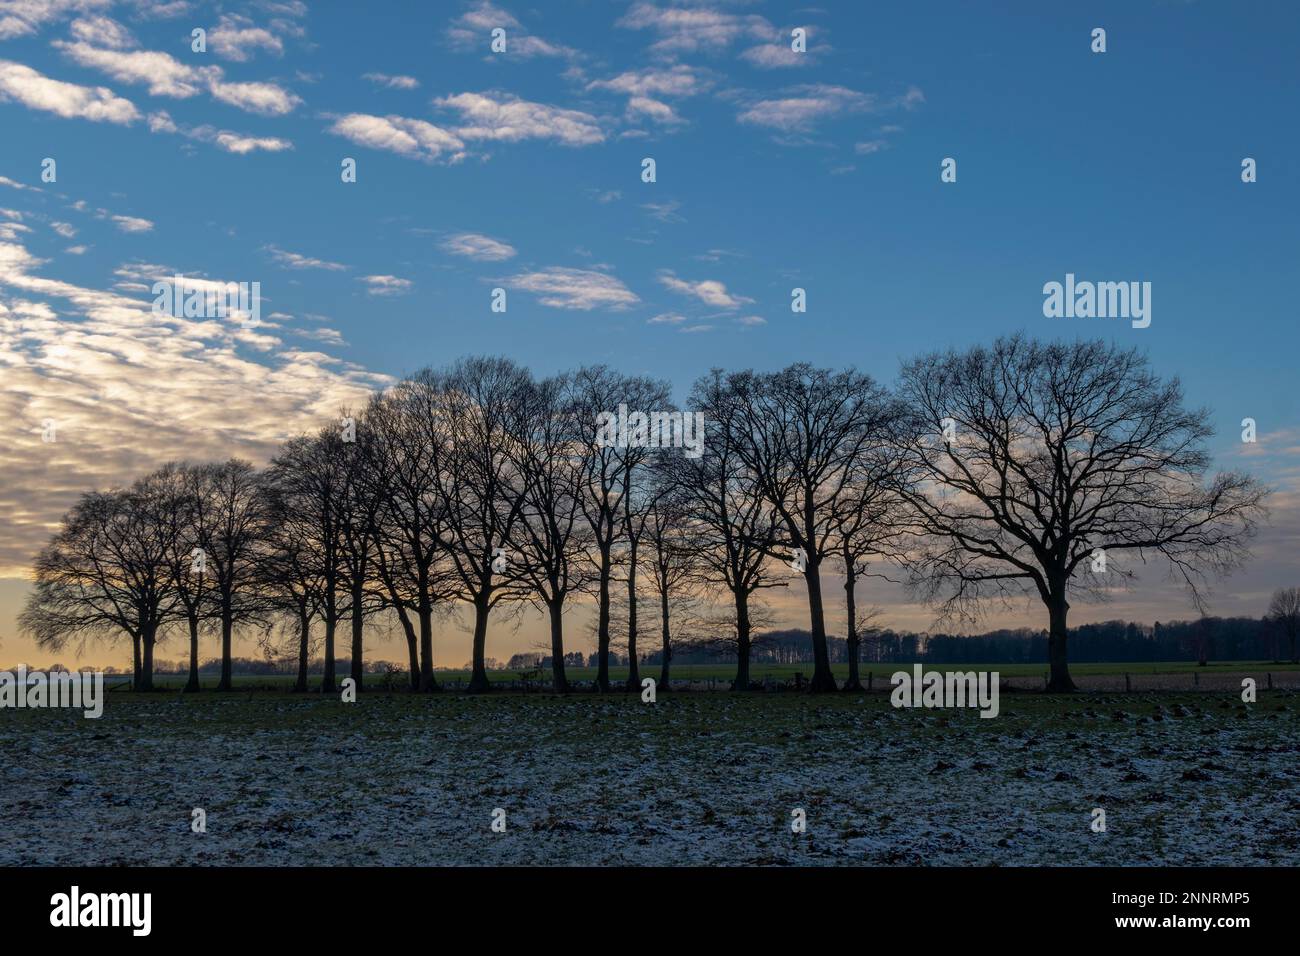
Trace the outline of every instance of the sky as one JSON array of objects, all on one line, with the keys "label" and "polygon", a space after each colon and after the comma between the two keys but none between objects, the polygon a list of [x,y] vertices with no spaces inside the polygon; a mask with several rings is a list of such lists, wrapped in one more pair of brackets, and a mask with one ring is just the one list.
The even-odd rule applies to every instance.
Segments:
[{"label": "sky", "polygon": [[[1100,337],[1144,349],[1160,374],[1182,378],[1189,405],[1210,407],[1217,467],[1246,468],[1276,488],[1254,563],[1215,592],[1215,613],[1261,614],[1273,587],[1300,584],[1300,429],[1295,380],[1300,135],[1300,9],[1294,4],[1140,0],[1082,5],[1012,3],[998,16],[972,3],[566,2],[201,3],[184,0],[0,0],[0,419],[0,662],[48,661],[15,627],[31,560],[81,491],[118,485],[169,459],[268,458],[284,435],[312,428],[404,374],[471,354],[505,354],[544,374],[597,361],[671,381],[679,401],[709,367],[775,369],[794,361],[859,368],[889,383],[906,357],[1022,331],[1041,338]],[[261,284],[261,324],[152,315],[152,283],[174,276]],[[1070,273],[1080,280],[1151,282],[1151,320],[1045,317],[1043,286]],[[1072,619],[1192,617],[1186,596],[1154,571],[1130,593]],[[892,626],[926,628],[933,616],[885,581],[866,587]],[[541,629],[529,620],[494,637],[493,657],[533,647]],[[449,624],[440,662],[468,659],[468,637]],[[775,599],[787,624],[803,625],[807,607],[793,590]],[[93,649],[80,663],[123,663],[120,649]],[[1036,608],[986,621],[1042,626]],[[1244,417],[1256,419],[1258,441],[1240,441]],[[792,289],[805,289],[807,312],[791,311]],[[1256,182],[1242,182],[1243,159],[1255,160]],[[956,181],[941,181],[943,160],[955,159]],[[491,311],[496,288],[506,290],[506,311]],[[805,52],[790,49],[796,27],[806,36]],[[396,643],[375,653],[401,660]]]}]

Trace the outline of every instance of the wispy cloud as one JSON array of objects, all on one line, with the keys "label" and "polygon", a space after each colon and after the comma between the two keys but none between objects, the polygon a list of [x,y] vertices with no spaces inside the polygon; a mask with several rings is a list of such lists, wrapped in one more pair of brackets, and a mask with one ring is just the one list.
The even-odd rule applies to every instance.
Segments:
[{"label": "wispy cloud", "polygon": [[264,246],[264,250],[270,254],[273,260],[279,264],[291,269],[315,269],[331,271],[344,271],[349,267],[344,264],[307,256],[281,249],[273,245]]},{"label": "wispy cloud", "polygon": [[354,113],[339,117],[328,130],[361,146],[393,152],[403,156],[429,162],[440,160],[456,162],[465,156],[465,143],[459,137],[445,129],[422,120],[393,115],[383,116]]},{"label": "wispy cloud", "polygon": [[614,276],[598,271],[558,267],[551,268],[519,274],[504,280],[508,287],[521,289],[535,294],[542,304],[556,308],[586,311],[601,308],[617,311],[635,305],[641,300]]},{"label": "wispy cloud", "polygon": [[411,280],[390,275],[369,275],[358,278],[367,285],[367,292],[374,296],[390,296],[403,294],[409,291],[413,285]]},{"label": "wispy cloud", "polygon": [[455,128],[455,134],[467,141],[481,140],[503,142],[516,142],[529,139],[552,140],[566,146],[585,146],[602,142],[607,138],[596,117],[582,111],[557,107],[525,100],[510,94],[498,93],[462,93],[436,99],[434,105],[460,113],[460,125]]},{"label": "wispy cloud", "polygon": [[480,261],[503,261],[516,256],[516,250],[509,244],[481,234],[465,232],[449,236],[440,243],[440,247],[448,253]]},{"label": "wispy cloud", "polygon": [[364,73],[362,78],[380,86],[395,89],[411,90],[419,87],[419,81],[414,77],[403,75],[391,75],[375,72]]},{"label": "wispy cloud", "polygon": [[734,309],[744,304],[753,303],[753,299],[729,293],[724,283],[714,280],[687,281],[677,277],[669,271],[662,271],[659,276],[659,280],[666,288],[677,293],[693,297],[705,304],[715,308]]}]

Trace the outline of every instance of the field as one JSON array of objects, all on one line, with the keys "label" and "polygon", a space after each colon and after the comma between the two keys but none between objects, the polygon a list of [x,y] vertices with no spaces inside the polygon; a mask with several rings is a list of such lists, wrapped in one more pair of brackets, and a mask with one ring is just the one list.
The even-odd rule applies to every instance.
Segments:
[{"label": "field", "polygon": [[[1060,699],[1033,693],[1004,693],[997,719],[980,719],[975,711],[893,710],[886,694],[668,694],[647,705],[635,694],[366,695],[358,703],[265,691],[202,695],[113,693],[100,721],[51,710],[0,711],[0,747],[7,756],[0,780],[0,864],[861,864],[876,865],[1053,864],[1300,865],[1300,693],[1261,690],[1258,703],[1244,705],[1236,692],[1091,693]],[[206,811],[206,834],[190,831],[193,809]],[[1092,832],[1093,808],[1105,810],[1106,832]],[[795,809],[806,812],[806,833],[790,831]],[[490,829],[495,808],[505,810],[505,833]]]},{"label": "field", "polygon": [[[1300,687],[1300,664],[1256,661],[1211,662],[1204,667],[1188,662],[1082,663],[1070,664],[1071,675],[1082,684],[1081,678],[1107,678],[1099,683],[1122,688],[1124,674],[1131,675],[1137,688],[1145,677],[1180,677],[1184,680],[1170,682],[1173,687],[1193,688],[1193,677],[1213,683],[1235,676],[1254,676],[1262,686],[1268,673],[1279,675],[1280,683]],[[960,664],[925,664],[926,670],[953,671],[995,671],[1026,689],[1042,683],[1047,665],[1039,663],[964,663]],[[734,664],[684,664],[671,667],[671,680],[691,683],[696,686],[725,688],[735,676]],[[812,663],[752,665],[750,678],[755,681],[793,682],[797,673],[807,678],[812,674]],[[282,675],[235,675],[235,687],[291,689],[294,677]],[[875,685],[887,686],[890,676],[900,670],[911,671],[911,663],[875,663],[860,665],[861,680],[866,683],[870,674]],[[470,672],[466,669],[437,670],[436,680],[451,687],[468,683]],[[567,667],[568,680],[578,683],[592,683],[598,674],[594,667]],[[518,671],[496,670],[487,672],[492,683],[519,684],[521,675]],[[187,681],[186,675],[155,675],[155,686],[180,689]],[[540,690],[549,685],[550,673],[548,668],[529,681]],[[659,665],[643,665],[640,676],[659,679]],[[611,681],[626,681],[627,667],[611,667]],[[383,683],[384,675],[366,675],[365,682],[373,687]],[[831,665],[838,680],[847,677],[847,665]],[[217,675],[201,674],[201,685],[215,687]],[[129,674],[108,679],[119,684],[129,681]],[[401,688],[405,673],[394,675],[395,686]],[[311,675],[311,686],[319,684],[319,675]],[[347,670],[340,670],[338,677],[347,676]],[[1154,686],[1162,681],[1146,681]]]}]

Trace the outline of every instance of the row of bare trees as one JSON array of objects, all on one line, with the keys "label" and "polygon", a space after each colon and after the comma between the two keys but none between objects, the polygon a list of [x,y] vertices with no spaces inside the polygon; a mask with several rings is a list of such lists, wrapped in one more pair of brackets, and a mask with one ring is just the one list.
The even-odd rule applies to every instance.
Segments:
[{"label": "row of bare trees", "polygon": [[190,690],[198,689],[199,639],[205,629],[220,630],[223,664],[220,689],[230,689],[231,640],[236,626],[286,634],[298,658],[297,688],[306,690],[308,657],[321,633],[325,668],[320,689],[334,691],[338,625],[349,624],[351,676],[361,687],[367,622],[381,614],[405,636],[413,690],[435,690],[434,635],[438,622],[461,608],[473,620],[471,692],[489,690],[486,657],[490,621],[532,606],[549,619],[553,687],[566,692],[564,614],[577,596],[594,601],[598,689],[611,690],[610,648],[625,642],[635,687],[644,596],[660,625],[661,682],[668,682],[676,601],[687,595],[710,603],[717,638],[736,648],[736,689],[749,689],[749,659],[763,591],[804,579],[814,656],[813,692],[838,688],[829,661],[823,579],[828,572],[844,578],[850,688],[856,688],[863,622],[855,591],[866,576],[897,574],[945,615],[970,619],[987,601],[1037,597],[1048,610],[1051,690],[1068,690],[1067,617],[1072,595],[1106,593],[1154,557],[1203,605],[1207,580],[1242,563],[1268,492],[1244,473],[1209,474],[1207,411],[1185,409],[1178,380],[1160,380],[1140,353],[1099,342],[1038,343],[1016,335],[984,347],[930,354],[906,363],[893,390],[854,370],[832,371],[799,364],[771,373],[711,371],[694,385],[685,407],[705,416],[704,444],[696,450],[652,447],[636,429],[626,442],[605,441],[601,417],[620,407],[660,414],[674,410],[668,384],[596,366],[541,379],[506,358],[472,358],[410,376],[319,431],[289,440],[263,471],[237,459],[219,464],[170,464],[122,489],[83,495],[35,565],[36,584],[21,623],[47,649],[93,638],[131,637],[138,688],[150,688],[155,643],[174,630],[189,634]]}]

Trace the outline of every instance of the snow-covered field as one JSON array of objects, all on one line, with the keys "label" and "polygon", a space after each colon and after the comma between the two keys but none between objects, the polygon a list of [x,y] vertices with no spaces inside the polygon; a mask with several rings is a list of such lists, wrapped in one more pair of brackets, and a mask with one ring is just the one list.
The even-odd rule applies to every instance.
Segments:
[{"label": "snow-covered field", "polygon": [[[981,720],[974,711],[893,710],[884,694],[730,696],[720,692],[664,695],[652,706],[635,697],[518,695],[464,696],[364,695],[358,704],[264,692],[235,695],[112,694],[100,721],[61,711],[0,711],[0,864],[1111,864],[1300,864],[1300,694],[1279,689],[1246,706],[1231,691],[1173,694],[1084,694],[1063,701],[1034,694],[1004,694],[999,718]],[[795,808],[806,811],[807,833],[790,832]],[[206,811],[206,833],[191,832],[193,809]],[[491,831],[493,809],[505,809],[505,833]],[[1090,829],[1095,807],[1105,809],[1106,832]]]}]

